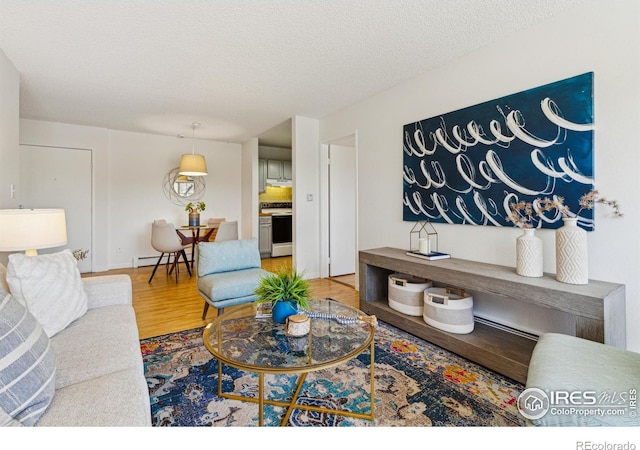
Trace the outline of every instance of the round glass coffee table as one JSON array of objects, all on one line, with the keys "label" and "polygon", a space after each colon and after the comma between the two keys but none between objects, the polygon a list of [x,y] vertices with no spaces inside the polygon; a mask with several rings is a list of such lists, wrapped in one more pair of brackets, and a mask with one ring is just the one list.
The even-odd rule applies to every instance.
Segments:
[{"label": "round glass coffee table", "polygon": [[[218,397],[258,403],[259,413],[259,426],[264,424],[264,404],[288,408],[280,425],[285,426],[294,409],[314,411],[370,420],[374,421],[374,334],[376,322],[375,316],[369,316],[357,309],[331,299],[315,299],[308,302],[311,320],[310,333],[301,337],[290,337],[285,334],[285,325],[276,323],[269,317],[256,317],[256,305],[252,303],[226,308],[224,314],[214,319],[204,330],[203,339],[206,347],[218,361]],[[370,351],[370,412],[365,413],[331,409],[296,403],[304,383],[307,373],[322,370],[345,363],[364,352],[368,347]],[[258,374],[258,398],[222,392],[222,364]],[[299,374],[295,390],[288,402],[264,398],[264,374]]]}]

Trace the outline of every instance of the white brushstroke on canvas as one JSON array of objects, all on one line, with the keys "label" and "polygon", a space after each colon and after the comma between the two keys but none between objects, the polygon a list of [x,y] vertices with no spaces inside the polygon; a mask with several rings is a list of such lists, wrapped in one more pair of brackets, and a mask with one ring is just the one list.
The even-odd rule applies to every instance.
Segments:
[{"label": "white brushstroke on canvas", "polygon": [[481,128],[477,124],[476,122],[472,120],[467,125],[467,129],[472,137],[478,142],[475,143],[481,143],[485,145],[490,145],[495,144],[498,140],[488,140],[484,138],[484,133]]},{"label": "white brushstroke on canvas", "polygon": [[424,138],[424,134],[422,130],[419,129],[414,132],[414,138],[417,145],[419,149],[419,151],[412,149],[413,153],[417,156],[421,157],[422,156],[429,155],[429,156],[434,154],[436,150],[437,145],[434,141],[434,145],[433,149],[429,149],[426,147],[426,143]]},{"label": "white brushstroke on canvas", "polygon": [[[481,196],[479,192],[474,192],[474,201],[479,210],[482,212],[485,218],[496,226],[501,226],[501,224],[497,222],[494,218],[495,214],[490,213],[487,208],[485,199]],[[495,203],[491,202],[495,210]]]},{"label": "white brushstroke on canvas", "polygon": [[565,158],[558,158],[558,164],[566,174],[574,180],[580,183],[585,184],[589,184],[593,183],[593,178],[584,176],[578,172],[576,167],[571,158],[569,160],[571,161],[570,165]]},{"label": "white brushstroke on canvas", "polygon": [[534,135],[526,130],[520,111],[514,110],[507,115],[506,121],[510,131],[518,138],[524,142],[537,147],[547,148],[557,143],[560,136],[560,129],[558,126],[558,132],[555,139],[549,140],[545,140]]},{"label": "white brushstroke on canvas", "polygon": [[442,218],[447,222],[451,224],[455,223],[454,222],[449,216],[445,210],[444,205],[442,205],[440,198],[436,193],[432,193],[432,198],[434,205],[439,212]]},{"label": "white brushstroke on canvas", "polygon": [[463,150],[463,146],[459,145],[455,147],[449,144],[447,137],[444,132],[442,128],[438,128],[435,133],[437,140],[437,142],[451,153],[456,154]]},{"label": "white brushstroke on canvas", "polygon": [[562,128],[574,131],[582,132],[583,131],[590,131],[594,129],[594,124],[578,124],[568,121],[560,116],[555,112],[559,112],[557,105],[551,99],[547,97],[541,103],[541,108],[544,114],[549,121]]},{"label": "white brushstroke on canvas", "polygon": [[458,210],[461,214],[464,219],[468,224],[477,225],[479,224],[474,220],[473,220],[468,211],[466,207],[466,205],[463,199],[459,196],[455,198],[456,204],[456,206]]},{"label": "white brushstroke on canvas", "polygon": [[478,189],[483,189],[488,187],[487,183],[483,185],[473,180],[475,173],[475,169],[472,163],[468,157],[459,154],[456,158],[456,164],[458,172],[461,176],[469,185],[471,187]]},{"label": "white brushstroke on canvas", "polygon": [[460,127],[459,125],[455,125],[452,129],[452,133],[453,133],[455,139],[462,145],[466,147],[468,147],[476,145],[477,141],[477,139],[470,141],[465,140],[465,137],[461,135],[460,131]]},{"label": "white brushstroke on canvas", "polygon": [[551,177],[558,178],[566,179],[568,182],[568,178],[565,173],[555,170],[548,159],[544,156],[543,152],[539,149],[534,149],[531,153],[531,158],[532,162],[537,169],[543,174]]},{"label": "white brushstroke on canvas", "polygon": [[514,138],[515,140],[515,135],[511,136],[507,136],[502,133],[502,130],[500,124],[497,120],[492,120],[490,123],[490,129],[492,133],[497,139],[497,140],[506,144],[510,143]]},{"label": "white brushstroke on canvas", "polygon": [[528,195],[538,195],[538,191],[527,188],[519,184],[512,179],[503,171],[501,162],[498,156],[495,151],[489,150],[486,155],[486,160],[495,175],[506,185],[512,189],[523,194]]}]

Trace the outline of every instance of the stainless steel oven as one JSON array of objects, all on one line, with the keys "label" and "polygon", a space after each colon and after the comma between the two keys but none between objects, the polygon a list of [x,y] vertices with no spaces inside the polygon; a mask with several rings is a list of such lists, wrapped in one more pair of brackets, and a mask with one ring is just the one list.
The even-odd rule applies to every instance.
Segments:
[{"label": "stainless steel oven", "polygon": [[271,214],[271,257],[287,256],[292,255],[292,204],[288,202],[282,203],[265,203],[261,204],[261,212],[267,214]]},{"label": "stainless steel oven", "polygon": [[272,257],[283,256],[287,256],[292,254],[292,214],[281,213],[272,214]]}]

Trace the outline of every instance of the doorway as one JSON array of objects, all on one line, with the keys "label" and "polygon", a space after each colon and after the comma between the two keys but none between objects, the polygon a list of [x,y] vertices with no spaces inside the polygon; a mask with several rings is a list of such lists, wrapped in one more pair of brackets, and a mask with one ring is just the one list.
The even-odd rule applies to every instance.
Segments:
[{"label": "doorway", "polygon": [[[89,250],[88,257],[78,261],[78,267],[81,273],[92,272],[92,150],[41,146],[20,145],[20,201],[24,208],[61,208],[65,210],[68,243],[66,247],[71,250]],[[61,251],[62,248],[38,250],[43,254]]]},{"label": "doorway", "polygon": [[355,134],[332,142],[328,145],[328,247],[328,273],[330,279],[352,287],[356,288],[357,247],[357,166]]}]

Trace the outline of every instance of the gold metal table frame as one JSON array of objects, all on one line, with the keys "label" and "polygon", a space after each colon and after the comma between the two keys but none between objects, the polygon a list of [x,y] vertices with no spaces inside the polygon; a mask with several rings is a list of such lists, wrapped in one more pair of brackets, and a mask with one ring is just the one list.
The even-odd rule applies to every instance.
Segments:
[{"label": "gold metal table frame", "polygon": [[[313,361],[314,326],[316,321],[330,322],[335,319],[326,319],[312,318],[311,332],[302,339],[307,339],[306,363],[282,367],[277,367],[245,362],[230,357],[223,349],[224,339],[223,324],[235,321],[263,321],[264,326],[270,326],[274,329],[284,329],[284,325],[275,324],[271,319],[255,319],[255,304],[246,304],[227,308],[224,314],[216,318],[205,327],[203,338],[206,347],[218,361],[218,396],[222,398],[258,403],[259,426],[264,426],[264,406],[269,405],[287,408],[280,425],[285,427],[294,409],[318,412],[374,421],[375,408],[374,347],[375,318],[368,326],[368,335],[354,348],[349,351],[321,361]],[[342,364],[365,352],[368,347],[370,354],[370,387],[369,391],[370,407],[369,413],[364,413],[340,410],[311,405],[296,404],[308,373],[331,368]],[[223,364],[242,370],[258,373],[258,398],[223,391],[222,386]],[[265,399],[264,390],[264,374],[275,374],[299,375],[296,386],[289,401]],[[363,317],[364,313],[354,308],[329,299],[319,299],[312,302],[311,311],[318,309],[325,310],[326,302],[331,302],[343,316],[347,312],[350,317]],[[326,333],[326,324],[322,330]],[[234,331],[239,328],[236,323]]]}]

